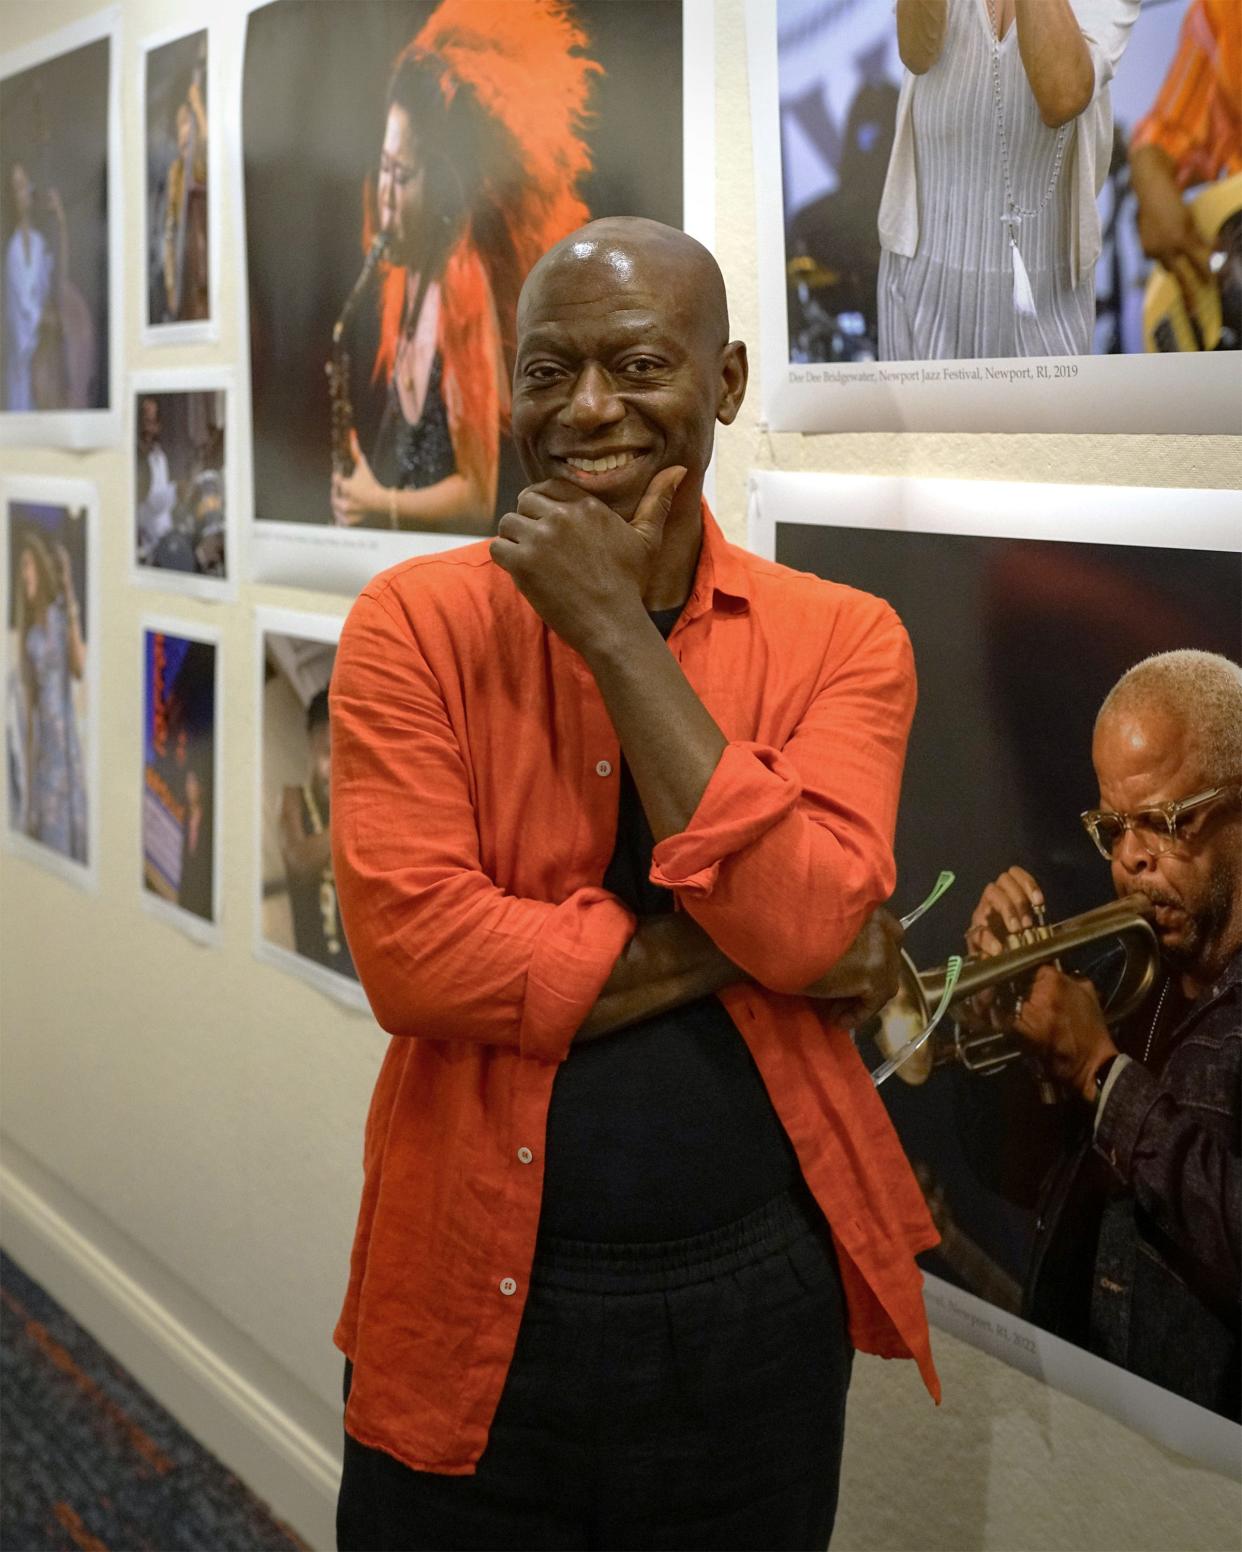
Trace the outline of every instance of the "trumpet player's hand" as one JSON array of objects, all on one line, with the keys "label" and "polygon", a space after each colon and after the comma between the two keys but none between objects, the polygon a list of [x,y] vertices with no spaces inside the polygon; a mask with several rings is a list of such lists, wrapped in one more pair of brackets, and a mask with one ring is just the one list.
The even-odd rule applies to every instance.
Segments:
[{"label": "trumpet player's hand", "polygon": [[984,889],[972,915],[966,936],[968,950],[973,954],[994,955],[1001,952],[1008,946],[1007,938],[1038,923],[1045,901],[1041,887],[1032,875],[1021,866],[1012,866]]},{"label": "trumpet player's hand", "polygon": [[[1021,930],[1037,925],[1045,903],[1043,892],[1036,879],[1024,868],[1014,865],[985,887],[972,914],[966,934],[966,954],[975,957],[992,957],[1013,946]],[[985,989],[958,1005],[953,1012],[959,1023],[978,1031],[1008,1027],[1011,1002],[994,987]]]},{"label": "trumpet player's hand", "polygon": [[1118,1053],[1105,1022],[1096,992],[1089,980],[1064,973],[1048,962],[1038,967],[1029,986],[1013,1014],[1010,1027],[1041,1060],[1055,1081],[1093,1104],[1096,1099],[1095,1072],[1106,1059]]},{"label": "trumpet player's hand", "polygon": [[890,1001],[898,989],[901,943],[905,933],[899,921],[881,906],[871,914],[842,958],[821,977],[805,989],[803,994],[826,1002],[825,1012],[833,1023],[848,1028],[858,1028]]},{"label": "trumpet player's hand", "polygon": [[356,466],[352,475],[332,474],[331,503],[334,521],[339,526],[356,526],[382,518],[387,522],[389,494],[388,489],[377,480],[361,449],[355,432],[350,432],[351,455]]}]

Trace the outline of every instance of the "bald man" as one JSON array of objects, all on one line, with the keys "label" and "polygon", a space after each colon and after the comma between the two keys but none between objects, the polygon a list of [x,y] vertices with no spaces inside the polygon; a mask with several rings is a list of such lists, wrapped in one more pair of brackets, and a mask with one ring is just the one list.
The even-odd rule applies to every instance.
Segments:
[{"label": "bald man", "polygon": [[[1085,829],[1108,865],[1116,894],[1146,896],[1160,948],[1160,972],[1145,1003],[1115,1031],[1105,1024],[1094,982],[1108,985],[1106,971],[1090,980],[1072,977],[1051,964],[1041,966],[1019,1004],[1015,1027],[1074,1106],[1070,1143],[1046,1177],[1025,1293],[1025,1312],[1034,1322],[1220,1414],[1242,1422],[1239,1308],[1242,1200],[1242,668],[1212,653],[1184,650],[1152,656],[1129,670],[1108,694],[1097,716],[1091,753],[1099,785],[1099,807],[1082,814]],[[966,937],[969,951],[999,953],[1011,934],[1034,924],[1045,898],[1034,876],[1013,866],[984,890]]]},{"label": "bald man", "polygon": [[716,425],[733,422],[747,386],[746,347],[730,339],[723,281],[710,253],[685,235],[648,221],[606,220],[577,231],[539,261],[520,295],[512,425],[529,484],[490,542],[403,563],[365,588],[343,631],[332,686],[333,855],[349,945],[378,1021],[393,1036],[368,1118],[362,1207],[337,1343],[347,1355],[345,1459],[337,1527],[341,1547],[825,1547],[832,1528],[853,1348],[915,1358],[935,1391],[915,1254],[934,1240],[917,1186],[846,1030],[892,994],[899,928],[878,906],[893,887],[892,833],[915,686],[906,632],[882,601],[764,562],[725,542],[701,496]]}]

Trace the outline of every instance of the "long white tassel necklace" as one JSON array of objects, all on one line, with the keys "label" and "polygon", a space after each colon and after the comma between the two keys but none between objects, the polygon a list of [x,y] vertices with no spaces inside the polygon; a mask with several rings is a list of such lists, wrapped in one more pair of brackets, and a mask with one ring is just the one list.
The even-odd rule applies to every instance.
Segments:
[{"label": "long white tassel necklace", "polygon": [[991,61],[994,109],[1000,146],[1006,211],[1001,218],[1006,224],[1011,252],[1013,279],[1013,301],[1016,312],[1033,319],[1037,316],[1030,279],[1017,242],[1017,229],[1023,220],[1033,220],[1046,208],[1057,186],[1071,125],[1063,125],[1058,129],[1053,164],[1047,188],[1038,206],[1033,209],[1024,209],[1017,204],[1013,196],[1007,135],[1000,79],[999,60],[1000,39],[994,0],[987,0],[989,18],[991,25]]}]

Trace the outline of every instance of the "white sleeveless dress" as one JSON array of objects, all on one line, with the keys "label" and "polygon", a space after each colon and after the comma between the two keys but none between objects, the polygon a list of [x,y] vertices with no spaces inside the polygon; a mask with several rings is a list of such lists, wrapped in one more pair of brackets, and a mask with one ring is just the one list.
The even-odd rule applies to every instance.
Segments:
[{"label": "white sleeveless dress", "polygon": [[949,0],[945,42],[936,65],[912,81],[911,106],[918,209],[918,242],[912,257],[882,250],[878,284],[879,356],[887,361],[1088,354],[1091,349],[1095,313],[1093,268],[1073,278],[1074,205],[1071,175],[1079,120],[1066,125],[1061,167],[1051,195],[1044,205],[1056,158],[1058,131],[1044,125],[1021,60],[1015,23],[1010,25],[999,46],[998,62],[1013,198],[1018,208],[1041,211],[1014,228],[1035,302],[1035,317],[1019,313],[1014,305],[1013,272],[1000,141],[994,104],[991,27],[986,0]]}]

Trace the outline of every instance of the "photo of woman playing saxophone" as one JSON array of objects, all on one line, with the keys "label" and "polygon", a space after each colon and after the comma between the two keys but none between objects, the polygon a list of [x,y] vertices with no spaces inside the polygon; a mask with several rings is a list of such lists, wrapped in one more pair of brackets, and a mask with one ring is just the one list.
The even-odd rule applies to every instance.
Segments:
[{"label": "photo of woman playing saxophone", "polygon": [[147,49],[145,63],[147,327],[196,323],[202,326],[211,314],[209,175],[216,175],[209,165],[208,78],[208,33],[203,29]]},{"label": "photo of woman playing saxophone", "polygon": [[[515,300],[525,271],[544,248],[588,218],[587,206],[573,191],[590,158],[579,129],[596,63],[571,51],[587,41],[560,6],[445,0],[394,64],[375,184],[367,189],[365,231],[370,255],[378,236],[379,343],[370,380],[385,387],[384,407],[368,459],[350,425],[348,447],[335,449],[331,507],[336,524],[488,533],[495,507],[501,431],[507,429]],[[533,69],[556,78],[556,88],[535,105],[522,86]]]},{"label": "photo of woman playing saxophone", "polygon": [[[388,561],[491,531],[523,485],[508,426],[516,301],[528,268],[549,245],[593,216],[622,212],[683,224],[683,21],[681,0],[412,0],[362,8],[343,0],[283,0],[252,12],[247,25],[242,122],[254,450],[255,564],[261,578],[351,591]],[[312,543],[292,525],[327,527]]]}]

